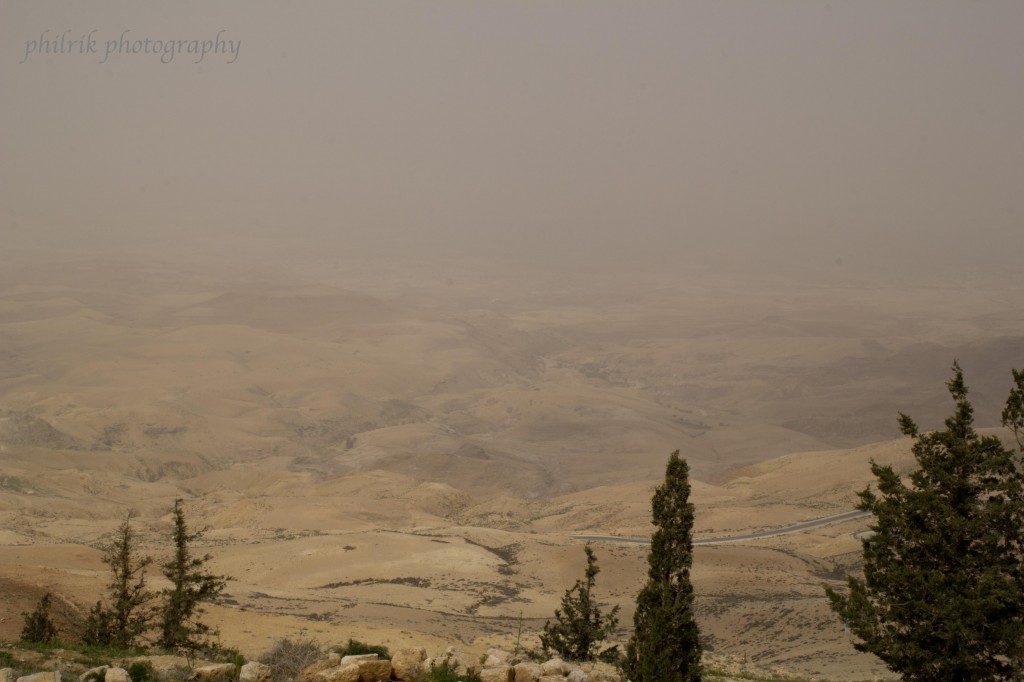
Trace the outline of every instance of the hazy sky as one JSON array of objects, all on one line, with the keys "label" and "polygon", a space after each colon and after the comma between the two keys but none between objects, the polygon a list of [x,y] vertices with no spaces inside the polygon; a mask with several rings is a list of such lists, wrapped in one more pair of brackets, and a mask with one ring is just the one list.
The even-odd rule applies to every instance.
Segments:
[{"label": "hazy sky", "polygon": [[[692,260],[706,258],[786,260],[784,255],[857,264],[936,258],[1015,265],[1024,246],[1024,2],[907,1],[785,2],[280,2],[0,0],[0,236],[14,245],[200,244],[203,235],[229,234],[257,238],[296,237],[319,252],[372,248],[485,255],[508,249],[528,258]],[[95,53],[69,43],[93,31]]]}]

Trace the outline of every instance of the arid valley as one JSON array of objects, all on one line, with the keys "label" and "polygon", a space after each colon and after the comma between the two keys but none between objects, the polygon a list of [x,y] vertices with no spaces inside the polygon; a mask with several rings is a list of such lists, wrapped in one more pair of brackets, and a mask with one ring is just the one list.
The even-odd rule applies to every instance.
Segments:
[{"label": "arid valley", "polygon": [[[60,260],[21,252],[0,267],[0,639],[16,639],[26,612],[45,590],[58,594],[62,624],[72,630],[108,580],[101,553],[124,514],[133,509],[145,552],[165,558],[173,500],[182,497],[192,526],[208,528],[202,544],[216,570],[230,577],[224,601],[209,611],[225,642],[254,656],[285,635],[444,647],[449,642],[473,652],[492,646],[536,645],[537,633],[584,567],[582,534],[646,537],[650,532],[650,496],[676,448],[691,464],[697,540],[777,527],[851,510],[870,479],[869,461],[911,465],[908,441],[897,438],[896,411],[910,412],[925,428],[937,426],[949,410],[943,384],[954,357],[964,366],[981,427],[996,426],[1012,367],[1024,359],[1024,307],[1012,276],[954,284],[884,281],[832,265],[791,275],[644,274],[633,271],[516,272],[458,264],[424,267],[321,257],[256,267],[196,259],[68,256]],[[866,679],[886,672],[875,658],[856,652],[822,592],[857,569],[865,518],[777,537],[696,547],[694,571],[698,621],[709,654],[829,679]],[[621,639],[628,637],[634,598],[646,575],[645,546],[597,541],[599,600],[622,606]]]}]

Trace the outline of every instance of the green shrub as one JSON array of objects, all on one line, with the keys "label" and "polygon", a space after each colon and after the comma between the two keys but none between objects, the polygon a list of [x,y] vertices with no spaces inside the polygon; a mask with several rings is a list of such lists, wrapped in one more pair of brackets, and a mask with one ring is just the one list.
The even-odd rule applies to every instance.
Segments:
[{"label": "green shrub", "polygon": [[480,676],[476,674],[459,675],[455,666],[447,659],[438,664],[432,662],[430,671],[427,677],[427,682],[481,682]]},{"label": "green shrub", "polygon": [[51,593],[46,593],[39,601],[34,611],[30,614],[23,612],[24,622],[21,638],[22,642],[45,644],[53,642],[57,636],[56,627],[52,621],[49,614],[51,599]]},{"label": "green shrub", "polygon": [[133,682],[155,682],[158,678],[156,671],[151,662],[147,661],[137,661],[130,664],[127,669],[128,674]]},{"label": "green shrub", "polygon": [[356,640],[350,638],[344,647],[336,647],[332,650],[342,656],[355,655],[377,654],[379,658],[390,660],[391,656],[389,651],[386,647],[378,645],[372,645]]},{"label": "green shrub", "polygon": [[278,681],[294,680],[298,677],[300,672],[311,664],[324,657],[324,649],[319,643],[311,639],[299,640],[283,639],[277,641],[270,649],[261,655],[258,660],[271,668],[272,679]]},{"label": "green shrub", "polygon": [[218,662],[233,663],[238,670],[246,663],[246,659],[237,648],[221,646],[219,643],[209,648],[208,653],[209,657]]}]

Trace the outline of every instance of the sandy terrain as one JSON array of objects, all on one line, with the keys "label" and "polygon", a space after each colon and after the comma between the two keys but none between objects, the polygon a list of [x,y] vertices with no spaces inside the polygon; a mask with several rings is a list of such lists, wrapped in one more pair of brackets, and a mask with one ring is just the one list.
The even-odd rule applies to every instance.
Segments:
[{"label": "sandy terrain", "polygon": [[[61,596],[60,618],[70,629],[102,591],[106,576],[101,551],[123,514],[134,509],[145,552],[166,556],[172,500],[183,496],[193,526],[210,526],[204,540],[216,570],[231,576],[224,604],[209,610],[225,641],[255,655],[278,637],[306,635],[334,643],[352,636],[391,645],[456,643],[471,651],[514,642],[520,618],[528,645],[585,563],[575,532],[641,536],[649,533],[649,500],[670,451],[680,449],[693,468],[698,538],[773,527],[849,510],[869,478],[869,460],[909,466],[908,443],[894,438],[896,409],[931,427],[947,412],[942,383],[954,356],[964,364],[981,424],[995,424],[1011,368],[1024,358],[1024,312],[1015,286],[990,283],[971,291],[938,286],[890,287],[849,278],[816,283],[584,277],[528,282],[408,273],[404,279],[315,265],[280,276],[148,262],[99,264],[82,260],[31,268],[19,261],[0,270],[0,639],[16,638],[21,616],[46,589]],[[862,520],[751,543],[697,548],[694,572],[700,623],[711,652],[808,674],[855,680],[884,672],[874,659],[855,653],[822,593],[856,566]],[[623,607],[622,638],[628,635],[632,601],[645,576],[645,547],[599,543],[600,596]]]}]

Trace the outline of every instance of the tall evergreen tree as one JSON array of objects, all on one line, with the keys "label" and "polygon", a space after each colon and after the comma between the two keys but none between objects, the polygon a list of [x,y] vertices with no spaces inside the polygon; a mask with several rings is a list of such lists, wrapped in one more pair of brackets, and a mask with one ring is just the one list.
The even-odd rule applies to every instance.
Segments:
[{"label": "tall evergreen tree", "polygon": [[136,548],[136,537],[130,523],[132,516],[130,512],[118,529],[115,542],[108,550],[104,558],[111,571],[111,581],[108,586],[109,612],[105,619],[101,614],[90,613],[90,617],[97,616],[99,620],[97,630],[110,640],[103,643],[123,649],[129,649],[137,645],[139,637],[150,627],[154,615],[150,604],[157,595],[147,589],[145,571],[152,562],[151,556],[139,557]]},{"label": "tall evergreen tree", "polygon": [[[592,596],[596,577],[600,570],[597,565],[596,556],[588,544],[585,548],[587,563],[584,580],[577,580],[574,586],[565,592],[561,602],[561,609],[555,609],[555,623],[546,622],[540,637],[541,645],[545,651],[553,650],[564,659],[575,661],[590,661],[594,659],[601,641],[605,640],[614,630],[618,623],[617,614],[619,607],[615,606],[605,615]],[[618,654],[617,646],[599,653],[603,659],[614,659]]]},{"label": "tall evergreen tree", "polygon": [[[948,388],[955,403],[955,413],[945,421],[945,430],[922,434],[911,418],[900,413],[901,431],[914,439],[913,451],[918,467],[905,482],[891,467],[872,463],[878,493],[869,488],[860,493],[860,509],[874,514],[873,534],[863,540],[864,579],[849,577],[847,595],[827,590],[832,607],[857,638],[856,649],[875,654],[905,680],[921,681],[946,680],[970,681],[1019,679],[1024,670],[1020,656],[1024,635],[1024,480],[1012,453],[996,436],[979,437],[973,427],[973,410],[960,366],[955,362]],[[1014,372],[1016,384],[1003,415],[1003,424],[1019,432],[1021,414],[1019,404],[1024,377]]]},{"label": "tall evergreen tree", "polygon": [[631,682],[699,682],[701,678],[699,631],[693,615],[694,594],[690,576],[692,561],[692,533],[695,507],[689,502],[690,488],[687,463],[679,455],[678,449],[669,457],[664,484],[656,490],[652,500],[653,523],[656,527],[648,558],[648,581],[638,596],[634,621],[635,631],[627,646],[623,669]]},{"label": "tall evergreen tree", "polygon": [[190,545],[201,536],[202,532],[189,533],[182,505],[182,499],[177,499],[173,508],[174,524],[173,541],[175,553],[172,559],[162,565],[163,574],[171,583],[172,587],[163,591],[164,602],[161,614],[158,645],[166,649],[180,649],[195,650],[208,646],[207,638],[212,629],[199,619],[204,612],[201,604],[215,601],[226,585],[226,577],[212,574],[204,568],[212,555],[194,556]]}]

